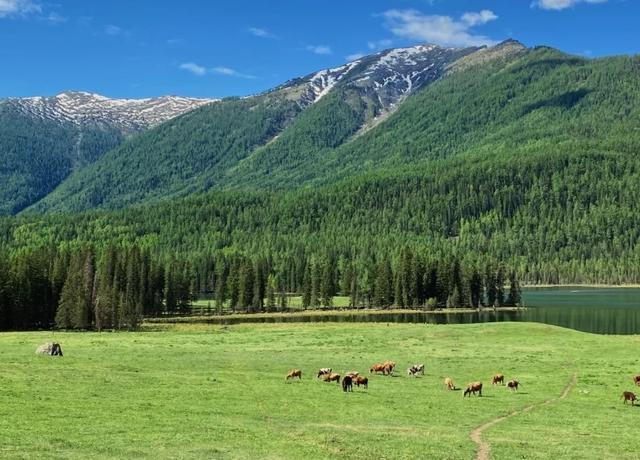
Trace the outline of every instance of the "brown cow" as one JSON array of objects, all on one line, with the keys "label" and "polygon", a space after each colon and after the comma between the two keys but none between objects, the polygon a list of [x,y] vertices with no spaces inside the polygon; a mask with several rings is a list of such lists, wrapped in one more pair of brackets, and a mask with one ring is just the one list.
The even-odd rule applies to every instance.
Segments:
[{"label": "brown cow", "polygon": [[383,366],[388,367],[386,366],[390,367],[392,373],[395,369],[396,363],[393,361],[385,361],[383,364]]},{"label": "brown cow", "polygon": [[482,395],[482,388],[483,384],[480,382],[473,382],[468,384],[464,392],[463,397],[464,398],[468,393],[470,397],[472,393],[475,395],[477,391],[480,398]]},{"label": "brown cow", "polygon": [[349,376],[348,375],[344,377],[342,381],[342,387],[344,392],[353,391],[352,389],[353,383],[353,379]]},{"label": "brown cow", "polygon": [[346,372],[345,376],[349,376],[353,379],[355,379],[358,375],[359,377],[359,372],[355,371],[351,371],[347,373]]},{"label": "brown cow", "polygon": [[504,375],[501,373],[497,373],[499,374],[495,374],[492,378],[492,385],[500,384],[504,385]]},{"label": "brown cow", "polygon": [[377,364],[372,365],[370,369],[370,373],[376,373],[380,372],[384,373],[385,371],[385,365],[377,363]]},{"label": "brown cow", "polygon": [[507,383],[507,387],[511,390],[513,391],[517,391],[520,384],[518,380],[516,379],[512,379]]},{"label": "brown cow", "polygon": [[454,390],[456,389],[452,379],[448,377],[446,379],[445,377],[444,383],[445,387],[449,390]]},{"label": "brown cow", "polygon": [[332,368],[320,368],[317,374],[317,378],[318,378],[324,375],[329,374],[332,372]]},{"label": "brown cow", "polygon": [[300,379],[301,381],[301,374],[302,374],[301,370],[297,369],[292,369],[287,375],[285,380],[287,380],[292,379],[296,377]]},{"label": "brown cow", "polygon": [[339,385],[341,378],[340,374],[335,373],[331,373],[323,376],[323,381],[327,382],[331,382],[336,381]]},{"label": "brown cow", "polygon": [[354,381],[357,386],[360,387],[361,385],[364,386],[365,389],[368,389],[368,378],[364,376],[356,376]]},{"label": "brown cow", "polygon": [[622,399],[624,400],[624,404],[627,404],[627,401],[631,401],[632,406],[635,405],[636,395],[633,393],[628,391],[624,391],[622,395]]},{"label": "brown cow", "polygon": [[637,375],[633,377],[634,382],[636,386],[640,386],[640,375]]},{"label": "brown cow", "polygon": [[392,375],[392,374],[394,370],[394,366],[389,363],[388,363],[384,365],[383,374],[388,375]]}]

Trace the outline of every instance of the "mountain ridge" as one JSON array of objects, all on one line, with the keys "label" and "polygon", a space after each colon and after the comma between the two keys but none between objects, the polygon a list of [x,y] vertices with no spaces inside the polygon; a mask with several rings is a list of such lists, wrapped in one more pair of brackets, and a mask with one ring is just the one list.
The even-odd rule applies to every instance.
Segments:
[{"label": "mountain ridge", "polygon": [[174,96],[164,96],[149,98],[131,99],[109,98],[96,93],[81,91],[64,91],[53,96],[41,96],[5,99],[6,104],[12,105],[25,114],[54,121],[70,122],[76,125],[91,123],[112,125],[126,133],[130,133],[143,129],[147,129],[203,105],[219,101],[219,99],[205,99]]},{"label": "mountain ridge", "polygon": [[[337,67],[321,70],[286,82],[258,95],[227,99],[200,108],[149,131],[111,151],[103,158],[69,178],[53,194],[31,208],[38,211],[48,209],[54,201],[59,202],[52,208],[82,209],[95,206],[125,206],[149,199],[164,199],[218,187],[237,186],[242,182],[242,175],[252,176],[252,169],[268,175],[274,167],[285,169],[303,167],[304,161],[310,161],[364,133],[393,113],[415,94],[455,72],[455,63],[466,59],[467,67],[477,65],[469,58],[479,53],[488,62],[509,59],[526,52],[526,48],[514,41],[494,46],[491,53],[485,48],[445,48],[432,45],[422,45],[384,50]],[[256,111],[265,113],[265,131],[256,132]],[[119,191],[118,205],[110,199],[108,189]]]},{"label": "mountain ridge", "polygon": [[104,154],[135,135],[212,101],[207,100],[171,97],[151,98],[136,100],[112,99],[96,94],[76,91],[63,93],[49,97],[11,98],[0,101],[0,193],[0,214],[14,214],[31,205],[49,193],[71,174],[94,162]]}]

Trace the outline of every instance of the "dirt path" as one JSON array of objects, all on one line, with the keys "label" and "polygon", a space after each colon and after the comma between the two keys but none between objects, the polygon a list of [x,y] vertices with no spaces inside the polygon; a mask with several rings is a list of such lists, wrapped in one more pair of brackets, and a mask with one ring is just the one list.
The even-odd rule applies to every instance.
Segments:
[{"label": "dirt path", "polygon": [[476,460],[490,460],[490,446],[488,442],[482,440],[482,435],[485,431],[504,420],[532,410],[538,407],[545,406],[562,399],[566,398],[570,392],[575,387],[577,380],[577,374],[574,373],[569,382],[564,388],[559,397],[548,399],[540,403],[530,405],[503,416],[498,417],[490,421],[485,423],[472,431],[470,435],[471,439],[477,446]]}]

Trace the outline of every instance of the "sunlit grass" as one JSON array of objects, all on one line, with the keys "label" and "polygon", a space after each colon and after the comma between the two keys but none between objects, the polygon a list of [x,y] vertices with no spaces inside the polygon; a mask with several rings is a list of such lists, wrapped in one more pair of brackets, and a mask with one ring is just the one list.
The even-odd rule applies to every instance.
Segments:
[{"label": "sunlit grass", "polygon": [[[140,333],[0,333],[0,457],[99,458],[284,458],[360,457],[365,458],[473,458],[475,447],[468,437],[473,428],[502,414],[558,396],[574,372],[578,372],[578,385],[567,399],[499,423],[485,434],[496,458],[637,458],[633,440],[639,410],[623,405],[619,397],[623,390],[633,388],[631,376],[638,371],[634,351],[640,344],[639,336],[597,336],[540,324],[512,323],[437,326],[408,324],[325,324],[225,325],[150,325]],[[345,395],[337,385],[320,382],[313,375],[318,368],[328,366],[341,373],[352,369],[366,372],[371,364],[389,359],[398,361],[397,377],[371,376],[369,390],[357,389]],[[441,382],[449,375],[459,387],[474,379],[485,382],[484,398],[463,399],[460,391],[445,391]],[[504,387],[491,387],[488,379],[497,371],[523,382],[520,393],[512,394]],[[35,356],[35,346],[52,338],[62,343],[65,357]],[[425,362],[426,376],[411,379],[405,375],[406,366]],[[303,370],[303,381],[285,383],[285,373],[294,366]]]}]

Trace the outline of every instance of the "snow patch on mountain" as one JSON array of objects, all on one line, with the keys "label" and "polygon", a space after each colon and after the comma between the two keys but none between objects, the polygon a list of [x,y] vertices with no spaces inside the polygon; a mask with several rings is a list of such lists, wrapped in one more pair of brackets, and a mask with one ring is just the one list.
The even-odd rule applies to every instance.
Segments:
[{"label": "snow patch on mountain", "polygon": [[201,99],[172,96],[165,96],[156,98],[136,99],[113,99],[97,94],[85,92],[64,92],[52,97],[42,97],[12,98],[5,101],[24,113],[36,117],[81,125],[88,124],[109,125],[117,127],[124,132],[136,131],[149,128],[196,108],[217,101],[213,99]]},{"label": "snow patch on mountain", "polygon": [[311,77],[308,84],[312,97],[313,103],[315,103],[331,91],[339,81],[340,81],[360,63],[360,60],[356,60],[339,67],[323,70],[317,73]]}]

